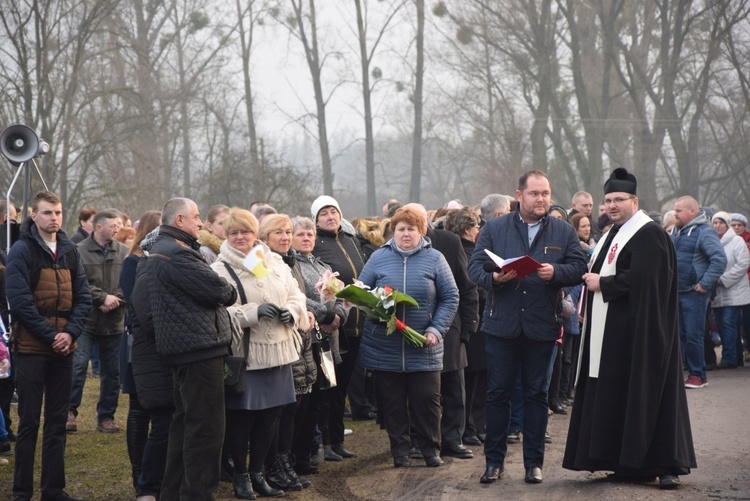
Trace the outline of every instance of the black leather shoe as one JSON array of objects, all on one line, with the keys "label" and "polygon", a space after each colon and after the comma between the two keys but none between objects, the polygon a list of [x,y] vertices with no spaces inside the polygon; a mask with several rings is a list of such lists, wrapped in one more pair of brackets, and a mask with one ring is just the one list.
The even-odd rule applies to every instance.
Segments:
[{"label": "black leather shoe", "polygon": [[447,456],[462,459],[469,459],[474,457],[473,452],[469,449],[460,444],[455,445],[444,445],[441,449],[441,456]]},{"label": "black leather shoe", "polygon": [[345,448],[343,444],[335,444],[331,446],[331,450],[343,458],[356,458],[357,454]]},{"label": "black leather shoe", "polygon": [[533,467],[526,470],[525,481],[527,483],[542,483],[543,481],[542,469],[539,467]]},{"label": "black leather shoe", "polygon": [[439,467],[444,465],[444,463],[440,457],[436,456],[425,456],[425,463],[427,467]]},{"label": "black leather shoe", "polygon": [[324,457],[325,461],[342,461],[343,457],[335,452],[333,451],[332,446],[330,446],[326,445],[325,447],[324,445]]},{"label": "black leather shoe", "polygon": [[487,484],[492,483],[499,479],[502,474],[504,470],[502,467],[487,466],[485,471],[483,475],[482,475],[480,479],[480,483]]},{"label": "black leather shoe", "polygon": [[556,414],[567,415],[567,409],[560,402],[556,401],[550,403],[550,409]]},{"label": "black leather shoe", "polygon": [[661,475],[659,478],[659,488],[664,490],[668,490],[675,489],[680,486],[681,483],[678,476],[674,475]]},{"label": "black leather shoe", "polygon": [[409,457],[407,456],[398,456],[394,457],[393,462],[395,468],[404,467],[409,467],[411,463]]},{"label": "black leather shoe", "polygon": [[416,446],[412,446],[409,453],[409,457],[413,459],[423,459],[423,455],[419,448]]},{"label": "black leather shoe", "polygon": [[462,439],[463,444],[466,445],[476,446],[480,446],[482,445],[482,441],[476,436],[467,436]]},{"label": "black leather shoe", "polygon": [[477,437],[483,444],[486,440],[486,433],[478,433],[477,436]]}]

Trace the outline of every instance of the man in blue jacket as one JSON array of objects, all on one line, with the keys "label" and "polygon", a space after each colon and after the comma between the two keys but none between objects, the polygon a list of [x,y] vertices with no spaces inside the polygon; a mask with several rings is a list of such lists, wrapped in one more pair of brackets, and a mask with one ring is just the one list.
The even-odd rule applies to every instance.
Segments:
[{"label": "man in blue jacket", "polygon": [[[524,400],[523,443],[525,482],[541,484],[544,455],[544,436],[548,422],[547,373],[554,345],[560,334],[562,320],[559,293],[562,287],[578,285],[586,271],[586,260],[573,227],[564,221],[548,216],[551,199],[551,189],[546,173],[533,169],[521,176],[516,194],[518,210],[488,221],[481,232],[469,265],[469,274],[476,283],[488,291],[488,300],[483,314],[482,329],[487,334],[486,347],[488,366],[488,393],[486,406],[487,436],[485,443],[486,470],[480,480],[483,484],[494,482],[503,473],[510,419],[510,398],[520,366]],[[485,271],[485,263],[491,262],[485,248],[506,259],[527,255],[542,264],[535,272],[519,280],[515,271]]]},{"label": "man in blue jacket", "polygon": [[679,331],[682,350],[683,365],[687,366],[689,375],[685,383],[685,388],[696,389],[708,386],[703,341],[708,301],[718,280],[725,270],[727,261],[722,245],[705,212],[700,210],[697,200],[690,196],[684,196],[677,199],[674,206],[676,222],[671,235],[677,253],[679,308]]}]

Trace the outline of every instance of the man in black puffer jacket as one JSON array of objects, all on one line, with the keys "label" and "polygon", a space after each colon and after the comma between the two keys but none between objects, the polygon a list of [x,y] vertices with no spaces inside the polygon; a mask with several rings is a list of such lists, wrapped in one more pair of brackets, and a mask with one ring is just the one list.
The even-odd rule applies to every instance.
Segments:
[{"label": "man in black puffer jacket", "polygon": [[197,237],[202,224],[197,205],[187,198],[175,198],[167,202],[162,211],[162,225],[149,257],[143,265],[149,280],[156,349],[172,366],[174,385],[175,411],[170,429],[167,461],[160,500],[192,499],[212,499],[220,478],[220,459],[224,433],[224,371],[223,356],[227,355],[231,336],[229,317],[224,306],[236,303],[236,290],[209,267],[200,255]]}]

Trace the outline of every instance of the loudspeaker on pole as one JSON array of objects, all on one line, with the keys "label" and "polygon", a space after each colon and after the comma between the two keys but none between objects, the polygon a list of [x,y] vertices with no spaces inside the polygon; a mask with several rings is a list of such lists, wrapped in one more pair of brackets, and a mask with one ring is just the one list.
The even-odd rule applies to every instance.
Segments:
[{"label": "loudspeaker on pole", "polygon": [[27,126],[22,124],[14,124],[7,127],[0,136],[0,153],[8,159],[8,161],[15,165],[19,165],[28,161],[35,157],[43,155],[49,151],[50,147],[48,143],[38,137],[34,130]]}]

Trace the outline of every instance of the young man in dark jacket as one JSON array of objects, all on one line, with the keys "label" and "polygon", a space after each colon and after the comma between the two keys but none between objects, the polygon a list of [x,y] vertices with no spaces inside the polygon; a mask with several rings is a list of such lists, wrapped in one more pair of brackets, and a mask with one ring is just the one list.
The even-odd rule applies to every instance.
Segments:
[{"label": "young man in dark jacket", "polygon": [[16,374],[19,422],[17,435],[15,471],[13,493],[13,500],[30,500],[33,493],[34,459],[43,400],[45,405],[42,451],[42,499],[67,501],[74,499],[65,492],[65,472],[64,457],[66,438],[65,428],[71,393],[73,353],[76,347],[75,341],[82,333],[92,304],[85,273],[76,247],[62,230],[62,207],[60,199],[49,191],[38,192],[32,202],[32,215],[22,225],[19,241],[10,249],[6,275],[7,292],[14,321],[12,342],[14,370]]},{"label": "young man in dark jacket", "polygon": [[233,286],[217,275],[202,258],[197,240],[202,223],[197,205],[188,198],[173,198],[162,209],[162,225],[146,262],[142,263],[149,282],[156,349],[171,364],[174,383],[175,411],[170,429],[166,466],[160,499],[166,501],[182,499],[211,499],[220,479],[220,459],[225,427],[224,402],[224,357],[228,352],[231,335],[230,318],[224,306],[236,303],[237,294]]},{"label": "young man in dark jacket", "polygon": [[[480,481],[484,483],[494,482],[502,474],[507,448],[511,394],[520,368],[523,385],[524,412],[523,441],[525,480],[529,483],[541,483],[544,454],[544,438],[548,420],[547,374],[554,345],[560,334],[560,306],[558,302],[560,288],[579,284],[587,268],[587,262],[573,227],[564,221],[548,216],[552,192],[545,172],[534,170],[526,173],[520,178],[516,195],[518,202],[518,210],[489,221],[482,230],[469,265],[469,274],[476,283],[488,291],[488,300],[483,314],[482,329],[487,334],[486,347],[488,364],[487,437],[485,444],[486,470]],[[519,279],[515,271],[485,270],[484,265],[491,262],[485,248],[506,259],[528,255],[541,264],[535,272]]]}]

